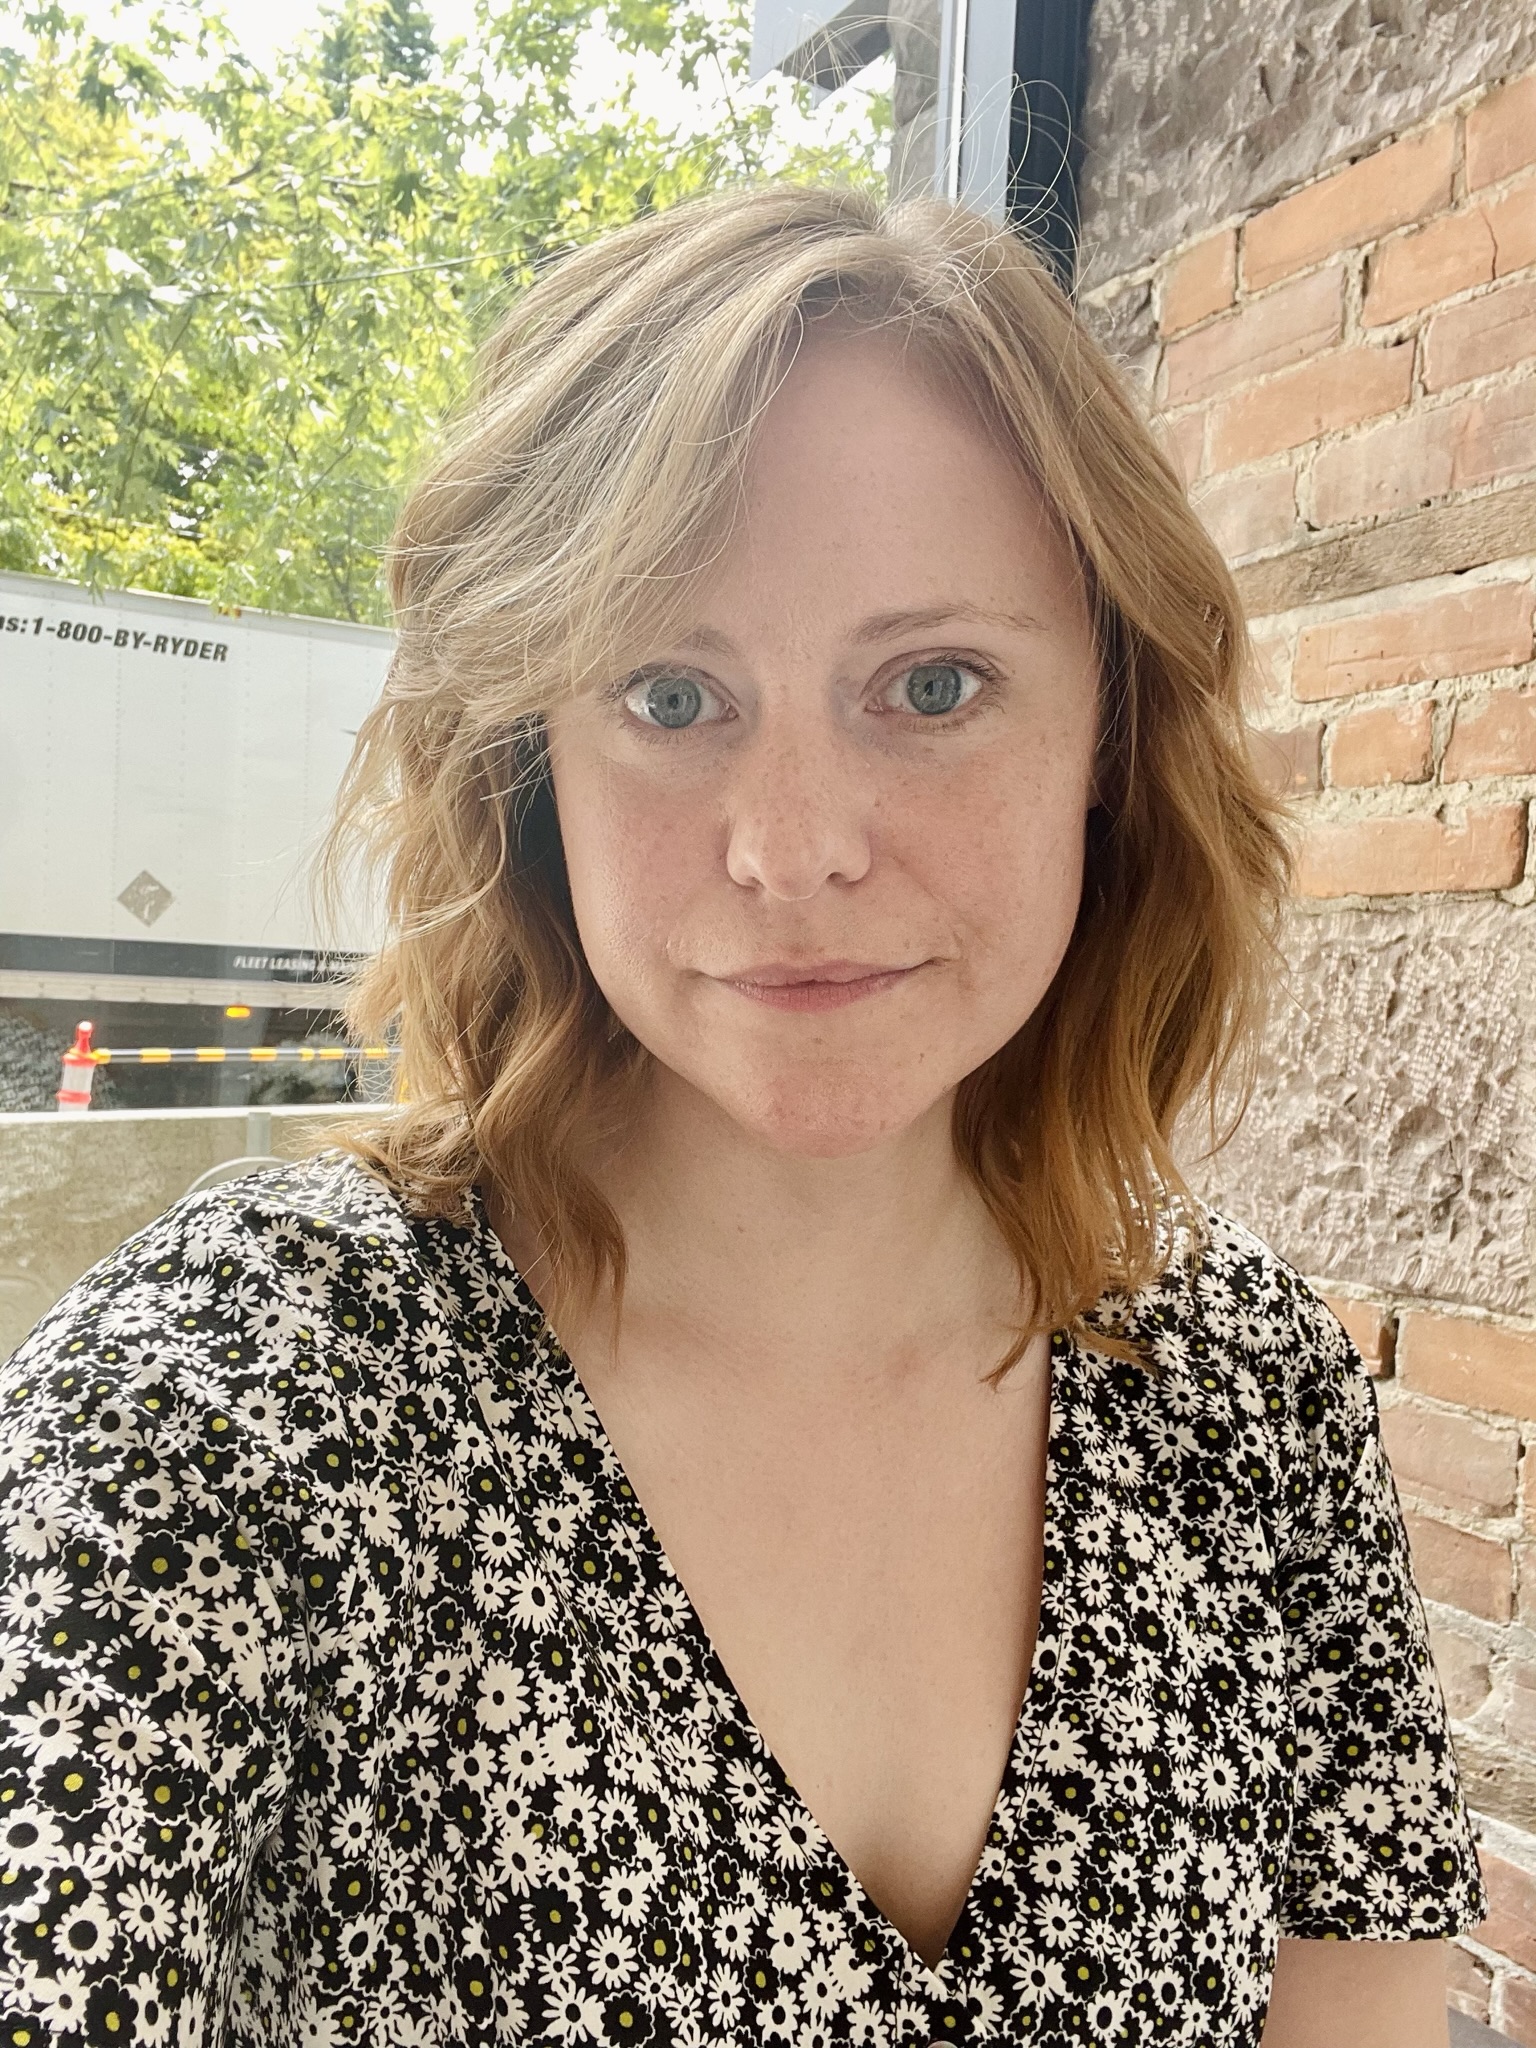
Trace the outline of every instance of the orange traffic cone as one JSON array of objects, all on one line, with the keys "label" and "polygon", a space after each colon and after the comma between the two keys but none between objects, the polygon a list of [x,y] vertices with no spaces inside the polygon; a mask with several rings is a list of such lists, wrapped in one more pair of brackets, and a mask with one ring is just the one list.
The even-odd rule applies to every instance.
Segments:
[{"label": "orange traffic cone", "polygon": [[61,1086],[55,1095],[59,1112],[80,1113],[89,1110],[96,1063],[91,1046],[93,1022],[83,1021],[78,1025],[73,1046],[62,1055]]}]

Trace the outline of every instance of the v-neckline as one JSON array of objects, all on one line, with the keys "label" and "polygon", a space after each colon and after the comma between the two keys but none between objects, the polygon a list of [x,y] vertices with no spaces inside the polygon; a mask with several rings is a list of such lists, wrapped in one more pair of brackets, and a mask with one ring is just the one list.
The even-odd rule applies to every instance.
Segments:
[{"label": "v-neckline", "polygon": [[987,1820],[977,1864],[937,1965],[930,1965],[877,1903],[791,1781],[745,1703],[679,1575],[572,1359],[493,1225],[479,1189],[469,1191],[475,1233],[521,1308],[536,1322],[545,1351],[542,1363],[552,1378],[572,1424],[592,1446],[600,1472],[617,1497],[612,1508],[675,1591],[679,1627],[694,1649],[715,1701],[714,1714],[726,1711],[754,1741],[778,1811],[790,1822],[807,1823],[846,1882],[856,1915],[874,1921],[931,1995],[948,1996],[952,1988],[947,1981],[952,1952],[967,1923],[993,1853],[1006,1839],[1007,1825],[1038,1776],[1038,1762],[1064,1628],[1062,1575],[1051,1570],[1053,1536],[1059,1520],[1061,1476],[1057,1447],[1067,1408],[1060,1398],[1075,1355],[1075,1341],[1065,1329],[1050,1333],[1048,1356],[1050,1373],[1043,1501],[1040,1596],[1031,1662],[997,1792]]}]

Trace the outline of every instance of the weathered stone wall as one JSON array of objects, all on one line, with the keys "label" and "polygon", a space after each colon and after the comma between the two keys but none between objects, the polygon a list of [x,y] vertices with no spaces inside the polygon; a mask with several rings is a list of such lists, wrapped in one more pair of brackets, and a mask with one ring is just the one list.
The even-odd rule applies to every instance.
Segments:
[{"label": "weathered stone wall", "polygon": [[1293,807],[1298,889],[1282,938],[1286,963],[1248,1112],[1225,1150],[1202,1162],[1191,1130],[1185,1152],[1197,1185],[1325,1287],[1377,1376],[1384,1431],[1405,1510],[1495,1911],[1456,1951],[1454,1996],[1463,2009],[1536,2048],[1536,871],[1530,854],[1536,768],[1536,105],[1536,56],[1536,6],[1400,5],[1179,6],[1098,0],[1081,304],[1145,398],[1165,447],[1236,573],[1256,642],[1253,706],[1260,763]]},{"label": "weathered stone wall", "polygon": [[1239,1214],[1311,1276],[1357,1289],[1524,1317],[1536,1316],[1532,1192],[1536,1180],[1536,922],[1528,908],[1498,899],[1437,896],[1427,903],[1366,907],[1306,906],[1292,916],[1285,937],[1286,966],[1252,1100],[1233,1140],[1200,1172],[1209,1197]]}]

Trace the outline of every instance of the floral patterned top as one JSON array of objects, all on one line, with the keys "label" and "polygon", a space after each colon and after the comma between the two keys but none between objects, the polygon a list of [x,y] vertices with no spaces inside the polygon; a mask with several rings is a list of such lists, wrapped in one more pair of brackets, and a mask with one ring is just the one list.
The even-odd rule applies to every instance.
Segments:
[{"label": "floral patterned top", "polygon": [[418,1220],[360,1168],[333,1155],[188,1198],[80,1280],[0,1373],[0,2048],[95,2044],[703,2044],[1258,2043],[1278,1935],[1407,1938],[1467,1929],[1484,1903],[1369,1383],[1337,1323],[1296,1275],[1250,1235],[1218,1217],[1145,1293],[1100,1303],[1091,1325],[1137,1338],[1157,1370],[1134,1368],[1062,1333],[1053,1340],[1043,1596],[1033,1668],[978,1872],[940,1967],[928,1968],[860,1888],[759,1739],[570,1367],[476,1203],[464,1225]]}]

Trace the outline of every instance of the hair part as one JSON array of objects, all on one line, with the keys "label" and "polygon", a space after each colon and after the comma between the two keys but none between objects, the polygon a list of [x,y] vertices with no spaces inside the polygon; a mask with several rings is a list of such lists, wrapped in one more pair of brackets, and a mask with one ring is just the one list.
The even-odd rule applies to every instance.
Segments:
[{"label": "hair part", "polygon": [[1235,584],[1165,457],[1044,264],[1019,237],[945,201],[882,206],[853,189],[777,185],[692,199],[564,255],[519,299],[482,352],[473,397],[447,448],[404,505],[387,564],[399,644],[383,694],[361,727],[326,856],[331,884],[358,854],[382,878],[387,937],[356,983],[348,1017],[366,1039],[394,1031],[401,1045],[399,1105],[346,1144],[420,1213],[457,1214],[476,1184],[540,1232],[553,1301],[624,1281],[623,1234],[582,1163],[621,1121],[651,1058],[617,1022],[586,965],[574,923],[543,747],[543,716],[569,692],[621,673],[679,630],[700,580],[731,538],[757,422],[818,322],[851,322],[887,332],[1009,446],[1071,546],[1085,580],[1101,665],[1101,729],[1082,898],[1069,948],[1042,1004],[1016,1036],[959,1087],[952,1121],[957,1152],[1014,1255],[1033,1316],[1003,1370],[1035,1329],[1073,1326],[1106,1292],[1142,1286],[1168,1263],[1171,1219],[1194,1211],[1170,1146],[1178,1114],[1204,1090],[1212,1113],[1224,1078],[1246,1083],[1287,862],[1274,807],[1249,767],[1239,698],[1250,653]]}]

